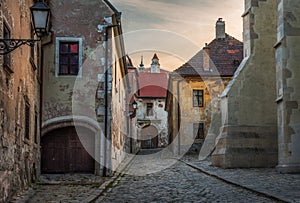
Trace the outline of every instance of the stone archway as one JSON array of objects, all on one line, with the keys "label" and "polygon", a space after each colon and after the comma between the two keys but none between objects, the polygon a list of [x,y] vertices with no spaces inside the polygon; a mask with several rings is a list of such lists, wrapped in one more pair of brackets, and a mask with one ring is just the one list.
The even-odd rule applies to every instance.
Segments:
[{"label": "stone archway", "polygon": [[159,133],[158,135],[158,130],[155,126],[151,125],[146,127],[145,127],[141,129],[141,148],[144,149],[153,149],[158,148],[158,139]]},{"label": "stone archway", "polygon": [[41,172],[44,173],[97,173],[98,167],[94,158],[96,154],[98,154],[100,150],[99,137],[100,130],[94,121],[84,117],[58,117],[43,123],[41,142]]}]

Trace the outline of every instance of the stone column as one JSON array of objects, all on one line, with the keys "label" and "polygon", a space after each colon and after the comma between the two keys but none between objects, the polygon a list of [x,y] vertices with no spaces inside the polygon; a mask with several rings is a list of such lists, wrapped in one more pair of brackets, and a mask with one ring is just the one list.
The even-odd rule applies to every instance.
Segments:
[{"label": "stone column", "polygon": [[243,167],[247,168],[252,167],[275,167],[278,161],[277,152],[277,121],[276,94],[275,51],[273,47],[276,42],[276,33],[277,9],[276,1],[272,0],[245,0],[245,13],[243,14],[244,26],[244,59],[237,71],[233,79],[228,85],[222,95],[221,101],[222,121],[221,132],[217,139],[216,148],[212,156],[212,164],[219,167],[228,168]]},{"label": "stone column", "polygon": [[278,29],[276,49],[277,69],[277,92],[278,114],[278,127],[279,163],[277,167],[280,172],[289,173],[300,173],[300,79],[300,68],[299,70],[300,59],[300,0],[278,0]]}]

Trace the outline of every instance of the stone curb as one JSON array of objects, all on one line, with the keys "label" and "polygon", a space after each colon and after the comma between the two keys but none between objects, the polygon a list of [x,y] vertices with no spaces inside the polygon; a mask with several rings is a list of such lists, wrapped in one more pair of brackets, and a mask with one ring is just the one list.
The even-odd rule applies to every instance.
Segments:
[{"label": "stone curb", "polygon": [[261,196],[264,196],[278,202],[282,202],[287,203],[291,201],[289,200],[277,197],[272,194],[265,192],[260,191],[250,187],[244,185],[236,181],[233,181],[227,178],[225,178],[215,173],[213,173],[207,170],[192,163],[187,162],[183,160],[178,160],[193,168],[207,175],[218,179],[229,184],[242,188],[257,194]]}]

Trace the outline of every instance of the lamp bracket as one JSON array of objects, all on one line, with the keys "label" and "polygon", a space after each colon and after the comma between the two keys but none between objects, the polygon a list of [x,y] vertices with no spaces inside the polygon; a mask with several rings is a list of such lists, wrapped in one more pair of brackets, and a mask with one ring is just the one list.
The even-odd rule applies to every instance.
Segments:
[{"label": "lamp bracket", "polygon": [[1,39],[0,37],[0,55],[5,55],[11,52],[19,47],[23,45],[27,45],[31,47],[33,47],[34,46],[36,41],[40,41],[41,40],[29,39]]}]

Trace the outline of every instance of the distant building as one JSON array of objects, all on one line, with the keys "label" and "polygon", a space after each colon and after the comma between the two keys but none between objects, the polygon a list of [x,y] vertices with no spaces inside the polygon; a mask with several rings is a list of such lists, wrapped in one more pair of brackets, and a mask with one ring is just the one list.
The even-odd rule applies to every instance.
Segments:
[{"label": "distant building", "polygon": [[[23,45],[10,53],[0,56],[0,202],[8,202],[11,196],[27,188],[34,182],[38,180],[40,168],[40,132],[39,128],[40,124],[40,91],[41,73],[39,63],[39,46],[37,44],[33,47]],[[1,1],[0,6],[0,39],[34,39],[35,37],[30,16],[30,7],[34,5],[34,1],[22,1],[11,0],[7,1]],[[5,50],[1,41],[0,48],[1,54]]]},{"label": "distant building", "polygon": [[141,142],[141,148],[145,149],[149,149],[161,147],[164,147],[168,145],[167,120],[168,116],[167,112],[164,110],[165,106],[165,102],[167,91],[168,75],[168,71],[162,70],[160,67],[159,59],[156,53],[152,59],[152,63],[150,68],[145,68],[142,59],[139,69],[139,93],[138,100],[137,119],[139,130],[138,137]]},{"label": "distant building", "polygon": [[179,153],[186,152],[194,142],[198,151],[205,138],[208,133],[213,133],[217,134],[217,132],[209,132],[209,128],[212,123],[212,114],[219,112],[217,99],[231,79],[243,58],[243,43],[231,36],[225,33],[225,22],[220,18],[216,23],[216,37],[185,64],[171,73],[170,72],[166,105],[166,110],[169,114],[168,123],[168,128],[170,142],[175,142],[173,150]]}]

